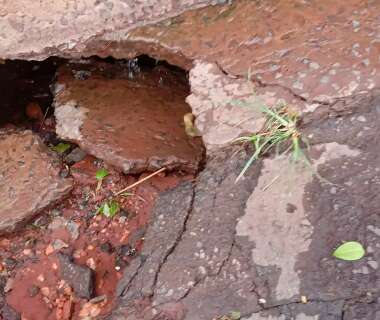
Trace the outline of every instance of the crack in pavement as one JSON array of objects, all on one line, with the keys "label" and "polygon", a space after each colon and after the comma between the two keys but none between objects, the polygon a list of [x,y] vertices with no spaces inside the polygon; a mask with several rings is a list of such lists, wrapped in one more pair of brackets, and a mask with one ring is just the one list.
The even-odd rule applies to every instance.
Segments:
[{"label": "crack in pavement", "polygon": [[264,82],[257,77],[253,78],[238,74],[231,74],[224,69],[216,60],[215,64],[223,74],[235,79],[245,79],[252,82],[261,88],[269,88],[271,87],[283,89],[295,98],[305,103],[310,104],[317,104],[332,107],[339,102],[344,101],[348,99],[353,99],[358,96],[365,94],[370,94],[375,91],[380,89],[380,87],[375,87],[368,90],[357,92],[353,94],[345,96],[333,97],[332,96],[331,101],[325,101],[313,99],[308,99],[296,93],[290,88],[280,84],[276,83],[268,83]]},{"label": "crack in pavement", "polygon": [[171,247],[166,253],[161,263],[159,264],[157,269],[155,275],[152,287],[152,292],[154,292],[156,288],[157,281],[162,268],[167,261],[169,257],[175,250],[179,243],[181,242],[183,234],[186,232],[187,228],[187,223],[191,214],[193,210],[193,207],[195,195],[195,187],[193,184],[191,190],[192,193],[189,207],[186,213],[186,215],[182,226],[182,230],[180,231],[178,236],[174,243]]}]

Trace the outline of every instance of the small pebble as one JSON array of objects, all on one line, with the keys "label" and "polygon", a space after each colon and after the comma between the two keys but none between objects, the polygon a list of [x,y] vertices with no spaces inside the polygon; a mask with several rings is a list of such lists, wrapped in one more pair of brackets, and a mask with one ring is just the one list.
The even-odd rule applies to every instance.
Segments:
[{"label": "small pebble", "polygon": [[29,288],[28,289],[28,293],[29,297],[33,297],[37,295],[39,293],[40,289],[38,286],[33,285]]},{"label": "small pebble", "polygon": [[40,290],[40,291],[43,296],[48,297],[50,293],[50,289],[47,287],[42,287]]},{"label": "small pebble", "polygon": [[41,273],[37,278],[38,281],[40,282],[44,282],[45,279],[43,275]]}]

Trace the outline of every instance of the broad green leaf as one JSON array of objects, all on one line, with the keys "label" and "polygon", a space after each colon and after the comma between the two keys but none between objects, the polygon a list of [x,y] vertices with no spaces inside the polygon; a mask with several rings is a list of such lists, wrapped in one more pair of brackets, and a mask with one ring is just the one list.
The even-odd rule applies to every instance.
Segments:
[{"label": "broad green leaf", "polygon": [[96,178],[99,182],[99,180],[103,180],[105,177],[109,175],[108,171],[104,168],[99,169],[96,173]]},{"label": "broad green leaf", "polygon": [[71,147],[69,144],[65,143],[60,143],[52,147],[52,150],[58,153],[62,154],[66,151]]},{"label": "broad green leaf", "polygon": [[358,242],[354,241],[350,241],[345,243],[341,245],[333,252],[333,256],[337,258],[342,260],[353,261],[361,259],[365,254],[365,251],[362,245]]},{"label": "broad green leaf", "polygon": [[231,320],[240,320],[241,318],[241,313],[238,311],[234,311],[230,313],[230,316]]}]

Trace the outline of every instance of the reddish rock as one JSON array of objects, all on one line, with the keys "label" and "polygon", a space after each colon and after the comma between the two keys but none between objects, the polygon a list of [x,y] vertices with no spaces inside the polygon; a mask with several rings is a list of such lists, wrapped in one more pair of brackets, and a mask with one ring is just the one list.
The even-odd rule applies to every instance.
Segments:
[{"label": "reddish rock", "polygon": [[113,67],[102,64],[99,69],[104,68],[104,73],[97,70],[86,71],[88,76],[85,80],[77,75],[82,71],[67,67],[60,70],[56,87],[55,108],[55,114],[57,121],[57,132],[60,137],[77,143],[85,151],[108,163],[120,168],[127,173],[137,173],[148,170],[154,170],[164,167],[171,169],[181,169],[192,172],[196,171],[202,155],[201,139],[197,138],[191,138],[186,135],[183,120],[183,116],[191,110],[185,101],[188,91],[186,85],[182,84],[182,78],[172,74],[163,67],[157,68],[150,73],[141,72],[131,79],[120,70],[115,77]]},{"label": "reddish rock", "polygon": [[63,254],[58,254],[58,258],[60,266],[61,277],[72,287],[75,293],[79,297],[89,299],[92,297],[94,290],[94,275],[93,271],[89,268],[85,266],[78,265],[72,262],[71,258]]},{"label": "reddish rock", "polygon": [[60,177],[60,162],[47,148],[42,142],[39,137],[28,131],[6,131],[2,130],[0,136],[0,234],[14,231],[18,227],[50,205],[65,197],[70,191],[72,186],[72,181],[69,179],[64,179]]}]

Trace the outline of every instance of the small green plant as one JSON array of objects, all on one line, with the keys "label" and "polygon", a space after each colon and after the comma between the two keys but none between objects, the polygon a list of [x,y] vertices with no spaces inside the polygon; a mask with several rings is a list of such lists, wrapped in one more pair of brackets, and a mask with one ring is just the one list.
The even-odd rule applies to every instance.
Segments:
[{"label": "small green plant", "polygon": [[[164,167],[147,176],[119,191],[114,193],[105,200],[102,204],[97,210],[95,214],[101,214],[109,218],[114,217],[120,211],[120,207],[119,203],[115,199],[116,197],[121,196],[126,197],[135,196],[135,194],[127,191],[137,186],[145,181],[166,170]],[[100,188],[102,182],[105,177],[109,175],[108,171],[103,168],[96,171],[96,178],[98,181],[97,192]],[[142,197],[138,196],[141,200],[145,201]]]},{"label": "small green plant", "polygon": [[339,259],[349,261],[353,261],[361,259],[365,254],[365,251],[363,247],[359,242],[353,241],[348,241],[350,242],[346,242],[338,247],[333,253],[333,256]]},{"label": "small green plant", "polygon": [[62,143],[59,143],[51,148],[54,151],[60,154],[62,154],[66,152],[71,147],[70,144],[64,143],[60,142]]},{"label": "small green plant", "polygon": [[102,183],[105,177],[107,177],[109,175],[108,171],[104,168],[100,168],[102,169],[97,170],[96,174],[96,178],[98,182],[97,185],[96,189],[96,193],[100,190]]},{"label": "small green plant", "polygon": [[96,214],[101,214],[109,218],[111,218],[115,216],[120,210],[120,207],[118,202],[114,200],[110,200],[105,202],[97,209]]},{"label": "small green plant", "polygon": [[279,152],[281,147],[286,144],[288,144],[287,148],[281,153],[284,154],[291,153],[291,161],[298,161],[303,160],[305,163],[310,164],[303,152],[300,145],[303,139],[297,128],[297,124],[299,120],[299,115],[296,113],[291,111],[285,106],[281,106],[271,109],[265,106],[261,106],[260,110],[266,118],[263,128],[260,132],[247,136],[240,137],[235,141],[252,143],[255,149],[254,153],[245,165],[236,180],[237,183],[244,175],[253,162],[269,151],[274,148]]}]

